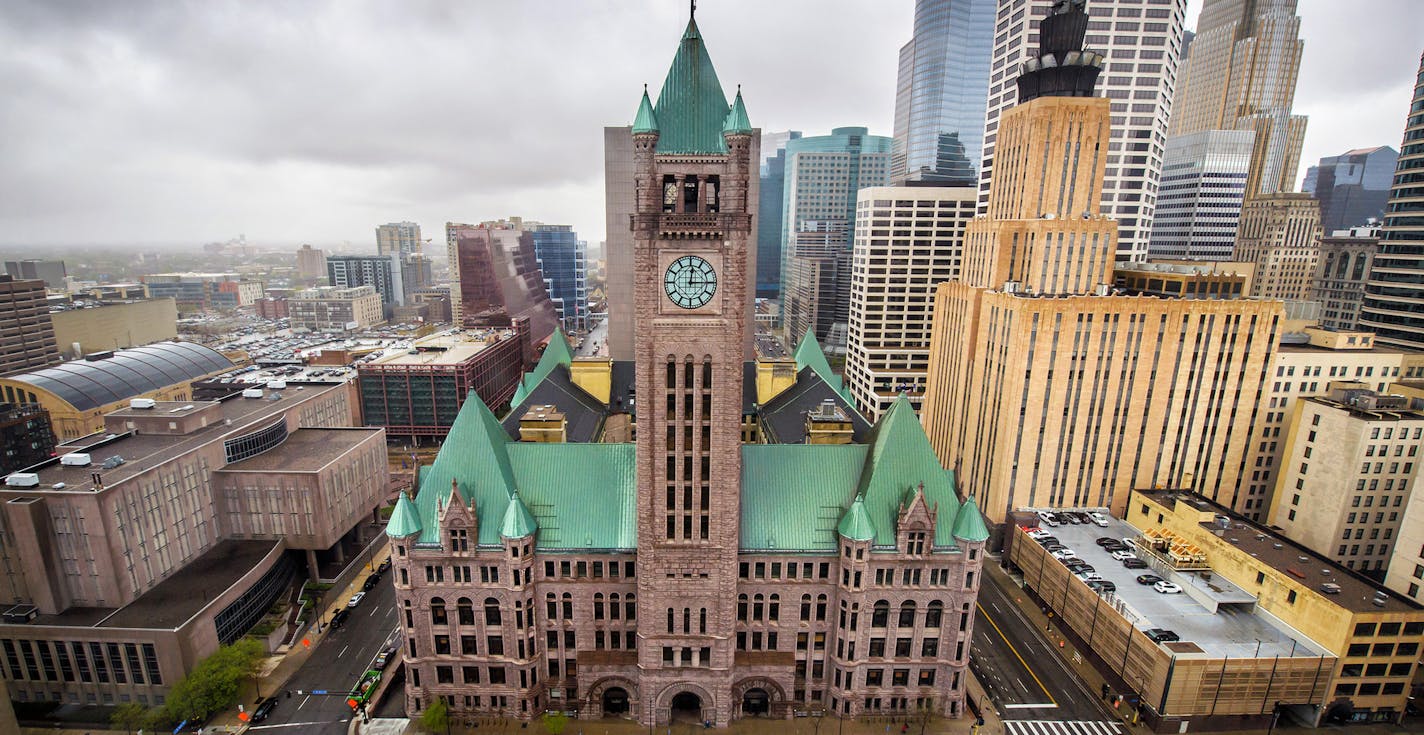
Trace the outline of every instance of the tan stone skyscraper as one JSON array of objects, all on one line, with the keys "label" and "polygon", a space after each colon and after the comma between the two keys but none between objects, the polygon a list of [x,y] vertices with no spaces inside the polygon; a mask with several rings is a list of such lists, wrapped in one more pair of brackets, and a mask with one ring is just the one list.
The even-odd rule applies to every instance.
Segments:
[{"label": "tan stone skyscraper", "polygon": [[1292,193],[1271,195],[1247,200],[1242,210],[1239,233],[1232,260],[1255,263],[1255,270],[1249,295],[1253,297],[1289,300],[1305,300],[1311,297],[1313,280],[1320,253],[1320,210],[1317,200],[1309,194]]},{"label": "tan stone skyscraper", "polygon": [[1117,223],[1098,212],[1109,131],[1109,102],[1091,95],[1101,58],[1080,49],[1088,21],[1081,7],[1071,3],[1041,22],[1039,56],[1026,62],[1019,83],[1021,104],[1002,115],[987,215],[968,224],[961,280],[938,286],[922,420],[942,463],[958,472],[963,489],[997,522],[1015,507],[1108,507],[1120,514],[1129,489],[1159,484],[1192,488],[1232,506],[1245,464],[1245,449],[1267,363],[1278,338],[1281,304],[1268,301],[1170,299],[1110,294]]},{"label": "tan stone skyscraper", "polygon": [[1254,130],[1255,139],[1246,190],[1246,197],[1293,191],[1307,120],[1305,116],[1290,114],[1304,45],[1299,37],[1300,19],[1296,14],[1298,0],[1206,0],[1200,15],[1196,37],[1191,44],[1178,87],[1169,132],[1174,136],[1209,130]]}]

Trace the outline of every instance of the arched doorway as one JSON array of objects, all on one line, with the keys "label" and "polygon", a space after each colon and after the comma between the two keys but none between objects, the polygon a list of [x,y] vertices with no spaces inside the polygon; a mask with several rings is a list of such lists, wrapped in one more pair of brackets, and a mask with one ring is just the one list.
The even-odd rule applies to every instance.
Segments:
[{"label": "arched doorway", "polygon": [[629,696],[627,691],[621,687],[610,687],[602,694],[602,712],[604,716],[621,716],[629,712]]},{"label": "arched doorway", "polygon": [[684,691],[674,696],[671,703],[671,716],[673,721],[703,723],[701,698],[696,694]]},{"label": "arched doorway", "polygon": [[765,689],[757,687],[749,689],[744,693],[742,701],[742,716],[761,716],[769,713],[770,705],[770,695]]}]

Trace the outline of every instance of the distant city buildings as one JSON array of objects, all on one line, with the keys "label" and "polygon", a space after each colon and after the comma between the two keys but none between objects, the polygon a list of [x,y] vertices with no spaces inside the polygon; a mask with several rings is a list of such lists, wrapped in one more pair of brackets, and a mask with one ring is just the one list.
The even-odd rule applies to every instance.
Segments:
[{"label": "distant city buildings", "polygon": [[[457,278],[452,292],[452,308],[457,310],[454,316],[457,325],[466,328],[511,327],[519,318],[529,319],[529,337],[531,346],[541,344],[553,334],[558,322],[557,309],[549,297],[536,256],[533,233],[510,225],[498,227],[449,223],[447,227],[447,242],[453,243],[451,267]],[[532,360],[534,354],[526,354],[526,360]]]},{"label": "distant city buildings", "polygon": [[371,284],[351,287],[325,286],[297,292],[290,295],[287,300],[287,310],[291,328],[315,331],[352,331],[383,323],[385,319],[381,297]]},{"label": "distant city buildings", "polygon": [[1147,254],[1153,258],[1230,260],[1235,246],[1253,148],[1254,131],[1205,130],[1168,138]]},{"label": "distant city buildings", "polygon": [[395,255],[402,256],[421,253],[422,247],[421,230],[419,224],[412,222],[401,222],[381,225],[376,228],[377,244],[377,253],[385,255]]},{"label": "distant city buildings", "polygon": [[1424,181],[1424,122],[1424,55],[1422,57],[1407,118],[1404,137],[1380,238],[1379,250],[1372,262],[1360,319],[1362,328],[1373,329],[1381,342],[1424,350],[1424,284],[1424,198],[1420,188]]},{"label": "distant city buildings", "polygon": [[851,265],[852,257],[850,224],[843,218],[821,221],[803,221],[786,246],[784,257],[781,319],[786,335],[815,335],[826,343],[826,351],[836,355],[844,352],[849,321]]},{"label": "distant city buildings", "polygon": [[119,301],[93,301],[83,300],[52,308],[50,315],[58,348],[67,359],[77,359],[93,353],[138,346],[177,338],[177,304],[170,298]]},{"label": "distant city buildings", "polygon": [[1352,150],[1340,155],[1321,158],[1318,164],[1309,168],[1301,190],[1314,196],[1320,201],[1322,230],[1328,235],[1339,231],[1382,221],[1399,155],[1397,151],[1387,145]]},{"label": "distant city buildings", "polygon": [[762,138],[759,200],[757,228],[757,276],[756,297],[761,298],[778,299],[782,297],[783,204],[785,192],[786,143],[803,137],[801,131],[785,131],[778,133],[763,133]]},{"label": "distant city buildings", "polygon": [[25,259],[5,262],[5,272],[15,280],[43,280],[46,288],[55,289],[64,289],[66,285],[67,272],[65,264],[62,260]]},{"label": "distant city buildings", "polygon": [[[636,208],[635,191],[634,149],[631,126],[610,126],[604,128],[605,229],[604,256],[606,263],[606,276],[604,285],[608,330],[607,348],[609,356],[616,360],[631,360],[634,355],[633,332],[637,318],[632,302],[633,282],[633,241],[630,223]],[[452,271],[456,261],[451,255]]]},{"label": "distant city buildings", "polygon": [[411,253],[400,256],[401,272],[401,284],[403,296],[401,303],[406,306],[411,303],[413,294],[420,290],[434,285],[434,270],[430,256],[420,253]]},{"label": "distant city buildings", "polygon": [[308,244],[304,244],[297,250],[298,268],[298,277],[305,280],[322,278],[326,276],[325,254],[322,250],[313,248]]},{"label": "distant city buildings", "polygon": [[58,362],[60,358],[48,305],[45,284],[40,280],[17,280],[11,275],[0,275],[0,376],[47,366]]},{"label": "distant city buildings", "polygon": [[916,0],[913,36],[900,50],[896,98],[891,177],[895,182],[916,181],[946,185],[966,185],[975,182],[980,167],[995,28],[996,0]]},{"label": "distant city buildings", "polygon": [[1309,194],[1279,193],[1248,199],[1242,210],[1236,247],[1231,260],[1250,263],[1255,265],[1250,296],[1263,299],[1309,300],[1320,253],[1319,203]]},{"label": "distant city buildings", "polygon": [[174,298],[180,312],[214,309],[234,310],[240,307],[249,306],[265,295],[264,286],[260,281],[250,280],[237,273],[210,273],[176,272],[146,275],[141,278],[153,298]]},{"label": "distant city buildings", "polygon": [[383,255],[354,255],[328,256],[326,262],[328,285],[343,288],[371,285],[380,296],[382,305],[387,311],[396,306],[404,304],[405,294],[402,254],[396,253]]},{"label": "distant city buildings", "polygon": [[1310,298],[1321,303],[1321,326],[1331,329],[1348,331],[1357,329],[1365,294],[1365,286],[1374,256],[1378,251],[1378,229],[1361,227],[1321,238],[1317,266],[1312,283]]}]

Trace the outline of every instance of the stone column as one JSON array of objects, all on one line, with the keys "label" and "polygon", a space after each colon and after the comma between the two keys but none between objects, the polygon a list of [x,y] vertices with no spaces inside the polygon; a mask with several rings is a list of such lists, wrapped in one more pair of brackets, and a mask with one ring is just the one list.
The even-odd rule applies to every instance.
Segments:
[{"label": "stone column", "polygon": [[675,179],[677,191],[677,198],[674,207],[674,212],[685,212],[685,193],[684,189],[686,176],[683,174],[676,174]]},{"label": "stone column", "polygon": [[706,175],[697,175],[697,213],[704,213],[707,211],[706,200],[706,190],[708,183]]},{"label": "stone column", "polygon": [[315,550],[308,548],[305,552],[309,578],[314,583],[319,581],[319,568],[316,557]]}]

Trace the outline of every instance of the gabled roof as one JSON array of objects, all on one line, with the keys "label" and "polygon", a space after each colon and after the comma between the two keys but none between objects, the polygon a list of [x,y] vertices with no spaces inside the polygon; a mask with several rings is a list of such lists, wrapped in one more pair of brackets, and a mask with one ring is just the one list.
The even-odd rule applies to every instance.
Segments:
[{"label": "gabled roof", "polygon": [[895,545],[895,528],[901,502],[908,502],[922,482],[924,489],[924,500],[930,508],[937,508],[934,547],[955,547],[952,531],[959,506],[952,473],[944,469],[932,449],[907,396],[901,394],[872,429],[868,437],[869,453],[858,487],[859,493],[865,497],[868,510],[876,526],[876,546]]},{"label": "gabled roof", "polygon": [[741,92],[739,87],[734,101],[723,125],[723,134],[751,134],[753,130],[746,111]]},{"label": "gabled roof", "polygon": [[[768,443],[800,444],[805,440],[807,412],[817,409],[824,401],[832,401],[850,417],[852,428],[852,437],[857,442],[862,441],[870,429],[870,424],[837,387],[827,383],[811,366],[800,368],[795,383],[757,408],[757,413]],[[755,365],[749,362],[753,371],[746,380],[752,390],[751,401],[755,402]]]},{"label": "gabled roof", "polygon": [[695,21],[690,20],[661,89],[654,112],[660,133],[656,149],[657,153],[722,154],[728,152],[721,130],[730,109]]},{"label": "gabled roof", "polygon": [[386,528],[386,534],[393,538],[403,538],[422,531],[418,512],[407,493],[402,492],[397,501],[393,512]]},{"label": "gabled roof", "polygon": [[988,539],[989,533],[986,525],[973,497],[971,495],[960,508],[954,524],[953,536],[957,539],[969,542],[982,542]]},{"label": "gabled roof", "polygon": [[793,355],[796,362],[798,371],[810,366],[826,383],[830,385],[848,401],[852,400],[850,393],[844,385],[841,377],[835,374],[820,347],[812,330],[808,329]]},{"label": "gabled roof", "polygon": [[568,368],[558,364],[543,380],[529,388],[519,400],[511,403],[511,409],[501,422],[507,435],[514,441],[520,440],[520,420],[526,412],[526,406],[553,405],[564,414],[566,423],[566,442],[596,442],[607,411],[604,404],[573,382]]},{"label": "gabled roof", "polygon": [[631,129],[634,134],[643,133],[658,132],[658,126],[656,116],[645,85],[641,101]]}]

